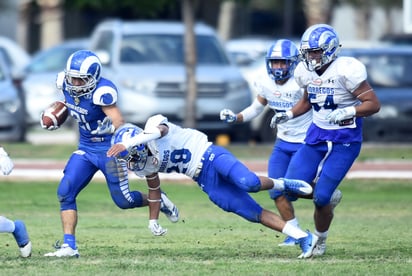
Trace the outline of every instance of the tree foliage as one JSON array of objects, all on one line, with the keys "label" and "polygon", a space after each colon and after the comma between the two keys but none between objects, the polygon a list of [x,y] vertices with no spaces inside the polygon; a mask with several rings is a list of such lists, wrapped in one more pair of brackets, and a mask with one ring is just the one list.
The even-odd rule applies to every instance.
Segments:
[{"label": "tree foliage", "polygon": [[79,9],[90,9],[95,11],[99,11],[103,13],[109,13],[107,12],[116,13],[126,11],[130,14],[136,17],[151,17],[157,15],[158,13],[176,5],[176,1],[164,0],[138,0],[140,1],[132,0],[72,0],[68,1],[65,1],[65,5],[72,8]]}]

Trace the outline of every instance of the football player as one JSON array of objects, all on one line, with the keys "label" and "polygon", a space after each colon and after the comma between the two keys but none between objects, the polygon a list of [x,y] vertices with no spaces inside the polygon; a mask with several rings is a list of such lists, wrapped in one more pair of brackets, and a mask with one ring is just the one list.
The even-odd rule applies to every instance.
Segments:
[{"label": "football player", "polygon": [[[99,59],[93,52],[86,50],[80,50],[75,52],[68,58],[65,70],[57,75],[56,86],[63,93],[70,115],[78,123],[79,136],[78,149],[73,152],[64,169],[64,175],[59,184],[57,191],[64,237],[62,245],[58,247],[56,251],[45,254],[50,257],[79,257],[75,234],[77,223],[77,210],[76,199],[78,195],[89,183],[97,171],[101,171],[104,175],[113,201],[119,208],[124,209],[143,207],[148,205],[147,195],[137,191],[130,191],[128,183],[128,171],[126,166],[119,164],[120,175],[110,174],[106,169],[106,163],[114,158],[106,157],[106,152],[110,148],[112,136],[116,128],[123,124],[123,118],[116,104],[118,92],[116,86],[109,80],[101,76],[102,67]],[[178,210],[163,192],[161,198],[162,212],[173,222],[178,221]],[[47,129],[52,131],[57,128]]]},{"label": "football player", "polygon": [[338,57],[340,45],[339,38],[334,28],[326,24],[317,24],[308,28],[301,37],[300,50],[303,60],[295,69],[294,77],[299,86],[304,89],[304,94],[300,101],[290,110],[275,115],[272,120],[273,124],[282,124],[307,112],[312,108],[313,120],[306,134],[304,145],[297,151],[289,166],[285,177],[310,181],[316,177],[316,185],[313,192],[315,232],[314,232],[317,243],[312,253],[315,256],[324,254],[326,250],[326,240],[333,217],[333,203],[331,203],[332,196],[359,154],[362,141],[362,117],[369,116],[379,111],[380,103],[373,89],[367,81],[367,72],[365,66],[357,59],[350,57]]},{"label": "football player", "polygon": [[[5,217],[0,215],[0,233],[12,233],[16,241],[20,251],[20,256],[24,258],[30,257],[32,250],[32,246],[25,224],[22,220],[17,220],[13,221]],[[4,149],[4,148],[0,146],[0,169],[3,175],[8,175],[13,171],[14,165],[11,159],[8,154]]]},{"label": "football player", "polygon": [[[303,95],[303,89],[298,86],[293,77],[294,71],[300,60],[299,51],[294,42],[287,39],[279,39],[272,44],[268,50],[265,58],[267,74],[261,76],[253,82],[253,89],[257,92],[257,96],[252,104],[240,112],[236,114],[231,110],[227,109],[223,109],[220,113],[220,119],[228,123],[238,123],[247,122],[253,119],[263,112],[266,105],[275,112],[284,112],[291,109]],[[272,178],[277,178],[284,177],[291,158],[297,150],[302,144],[307,130],[312,120],[312,111],[310,110],[300,117],[292,119],[286,123],[282,124],[277,127],[276,139],[268,164],[268,176]],[[293,199],[282,191],[271,189],[269,193],[283,219],[296,226],[300,225],[295,217],[292,207],[288,199]],[[289,236],[278,246],[294,246],[298,241]]]},{"label": "football player", "polygon": [[[287,179],[274,179],[257,175],[251,171],[228,151],[222,147],[214,145],[210,142],[205,134],[197,130],[189,128],[183,128],[168,121],[166,117],[159,114],[149,118],[143,130],[131,124],[127,124],[119,128],[113,137],[112,146],[107,153],[108,157],[116,157],[119,161],[124,160],[128,168],[138,175],[146,178],[149,189],[150,229],[162,229],[157,221],[160,204],[160,182],[158,173],[170,173],[175,172],[184,174],[192,178],[209,197],[211,201],[225,211],[234,213],[251,222],[259,223],[271,229],[281,232],[298,240],[304,256],[311,251],[314,245],[312,241],[313,235],[309,232],[305,232],[289,223],[285,222],[282,218],[274,213],[262,208],[249,194],[262,190],[275,189],[281,191],[285,190],[300,194],[308,194],[312,193],[312,187],[306,182]],[[112,168],[117,168],[116,163]]]}]

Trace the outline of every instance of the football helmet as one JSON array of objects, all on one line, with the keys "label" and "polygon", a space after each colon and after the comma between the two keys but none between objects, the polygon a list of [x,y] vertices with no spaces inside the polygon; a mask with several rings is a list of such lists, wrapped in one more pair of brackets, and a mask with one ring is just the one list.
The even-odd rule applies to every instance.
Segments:
[{"label": "football helmet", "polygon": [[[102,65],[99,59],[93,52],[86,50],[80,50],[75,52],[68,58],[65,70],[65,83],[66,89],[72,97],[78,97],[90,94],[95,89],[98,82],[100,78]],[[73,83],[74,78],[83,80],[84,84],[80,85]]]},{"label": "football helmet", "polygon": [[[302,36],[301,40],[300,49],[301,54],[307,69],[310,71],[314,71],[319,69],[332,61],[336,58],[340,48],[339,38],[335,30],[330,25],[324,24],[315,24],[307,29]],[[312,58],[309,54],[310,51],[316,51],[321,50],[321,55],[319,59]]]},{"label": "football helmet", "polygon": [[[291,77],[299,61],[299,52],[297,48],[293,42],[287,39],[280,39],[275,42],[268,50],[265,58],[266,62],[267,73],[272,79],[277,80],[283,80]],[[285,60],[287,66],[284,68],[272,68],[270,62],[274,60]]]},{"label": "football helmet", "polygon": [[[146,144],[138,144],[140,145],[133,146],[130,150],[126,150],[122,152],[115,158],[125,161],[129,170],[136,171],[140,171],[144,169],[146,165],[148,157],[148,148]],[[112,145],[120,143],[126,139],[130,139],[143,132],[143,130],[139,127],[129,123],[127,123],[118,128],[114,134],[111,140]]]}]

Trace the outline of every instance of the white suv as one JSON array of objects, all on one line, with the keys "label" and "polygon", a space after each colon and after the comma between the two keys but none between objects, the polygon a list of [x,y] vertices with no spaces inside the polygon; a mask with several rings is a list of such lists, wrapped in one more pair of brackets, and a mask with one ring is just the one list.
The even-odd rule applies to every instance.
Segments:
[{"label": "white suv", "polygon": [[[100,23],[93,32],[91,38],[91,48],[100,58],[103,65],[103,74],[115,83],[119,91],[118,105],[122,112],[126,121],[141,125],[152,115],[160,113],[166,116],[173,122],[181,124],[184,118],[185,100],[187,91],[184,55],[184,39],[185,25],[180,22],[152,21],[129,21],[111,20]],[[233,126],[219,120],[219,113],[221,109],[228,108],[236,112],[240,111],[251,103],[251,93],[247,83],[236,66],[230,59],[218,37],[213,29],[203,24],[196,24],[194,29],[197,43],[197,57],[196,78],[197,86],[196,127],[209,135],[212,140],[219,133],[230,134],[233,140],[247,139],[249,135],[249,124],[244,124]]]}]

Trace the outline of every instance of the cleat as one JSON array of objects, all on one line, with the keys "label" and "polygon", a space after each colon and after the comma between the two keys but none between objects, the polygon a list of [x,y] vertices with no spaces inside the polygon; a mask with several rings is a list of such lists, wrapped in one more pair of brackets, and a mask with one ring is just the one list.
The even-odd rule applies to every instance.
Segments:
[{"label": "cleat", "polygon": [[19,247],[20,251],[20,255],[25,258],[31,256],[32,245],[31,244],[26,227],[23,221],[19,220],[15,220],[17,221],[14,221],[15,226],[15,230],[12,233]]},{"label": "cleat", "polygon": [[286,246],[294,246],[298,244],[299,243],[298,240],[290,236],[287,236],[285,240],[281,243],[280,243],[277,245],[281,247]]},{"label": "cleat", "polygon": [[297,257],[300,259],[310,258],[313,254],[313,251],[316,244],[318,240],[318,236],[317,236],[309,231],[307,231],[308,235],[307,237],[302,238],[298,240],[299,242],[300,248],[302,249],[302,253]]},{"label": "cleat", "polygon": [[313,250],[313,256],[320,256],[325,254],[326,250],[326,238],[322,238],[320,236],[316,244],[314,249]]},{"label": "cleat", "polygon": [[50,252],[43,255],[46,257],[74,257],[79,258],[79,253],[77,249],[72,249],[68,244],[64,243],[65,244],[62,244],[60,248],[59,248],[54,252]]},{"label": "cleat", "polygon": [[283,178],[284,184],[284,189],[286,192],[296,194],[307,195],[311,194],[313,190],[311,185],[306,182],[302,180],[291,179],[287,179]]},{"label": "cleat", "polygon": [[178,209],[174,204],[174,203],[170,201],[170,200],[164,192],[161,192],[161,202],[160,211],[165,214],[165,215],[172,223],[176,223],[179,219],[179,213]]},{"label": "cleat", "polygon": [[333,211],[335,207],[339,204],[342,198],[342,192],[340,190],[336,189],[332,195],[330,200],[331,208],[332,206],[332,211]]},{"label": "cleat", "polygon": [[27,244],[21,247],[19,247],[20,252],[20,256],[24,258],[30,257],[31,255],[32,249],[32,245],[30,241]]}]

